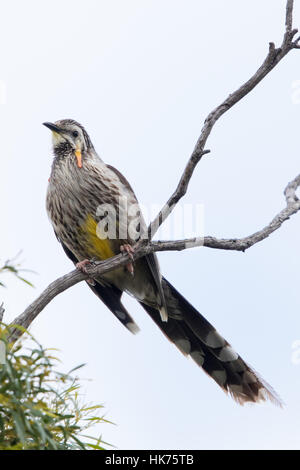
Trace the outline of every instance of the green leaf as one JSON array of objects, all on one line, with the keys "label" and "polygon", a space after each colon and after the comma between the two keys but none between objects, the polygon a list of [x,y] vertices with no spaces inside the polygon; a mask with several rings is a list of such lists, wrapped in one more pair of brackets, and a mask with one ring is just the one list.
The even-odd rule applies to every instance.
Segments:
[{"label": "green leaf", "polygon": [[21,442],[21,443],[25,443],[25,430],[24,425],[18,413],[14,411],[11,411],[11,413],[13,417],[15,425],[16,432],[18,437]]},{"label": "green leaf", "polygon": [[68,372],[68,375],[75,371],[75,370],[79,370],[78,369],[83,367],[87,364],[85,363],[83,363],[75,367]]},{"label": "green leaf", "polygon": [[16,275],[17,278],[25,283],[31,287],[35,287],[34,286],[31,282],[24,278],[19,275]]}]

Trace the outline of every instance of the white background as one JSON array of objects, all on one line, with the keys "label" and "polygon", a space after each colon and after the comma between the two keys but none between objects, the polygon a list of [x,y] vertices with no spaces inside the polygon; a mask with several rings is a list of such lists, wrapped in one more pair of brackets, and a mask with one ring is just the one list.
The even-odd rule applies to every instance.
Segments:
[{"label": "white background", "polygon": [[[147,205],[164,203],[175,187],[207,114],[257,69],[267,53],[269,40],[280,44],[284,29],[285,1],[281,0],[185,0],[100,0],[43,2],[28,0],[2,2],[0,25],[0,72],[1,90],[7,89],[0,106],[1,152],[0,186],[1,196],[1,261],[23,249],[22,264],[38,273],[26,275],[36,284],[34,290],[9,277],[5,280],[9,288],[0,290],[6,309],[6,321],[13,319],[53,280],[73,268],[55,238],[45,212],[45,195],[52,157],[49,131],[41,123],[71,117],[85,125],[100,156],[124,173],[133,186],[141,202]],[[243,254],[202,248],[179,253],[164,253],[159,256],[164,275],[209,319],[244,358],[276,389],[286,404],[282,410],[269,404],[240,407],[193,363],[182,356],[165,338],[133,299],[126,298],[125,303],[142,330],[137,336],[131,336],[82,282],[55,299],[34,322],[31,331],[45,347],[59,347],[64,372],[85,361],[81,376],[92,380],[84,381],[85,400],[105,404],[106,417],[117,424],[100,426],[104,439],[121,449],[161,448],[178,449],[288,449],[300,447],[300,367],[293,358],[292,343],[300,339],[299,272],[300,255],[299,240],[300,218],[298,213],[272,236]],[[284,205],[283,188],[299,173],[300,51],[292,51],[256,89],[219,120],[207,144],[212,153],[203,159],[196,170],[184,202],[205,206],[205,234],[223,237],[245,236],[263,227]],[[294,24],[300,27],[300,11],[297,3]]]}]

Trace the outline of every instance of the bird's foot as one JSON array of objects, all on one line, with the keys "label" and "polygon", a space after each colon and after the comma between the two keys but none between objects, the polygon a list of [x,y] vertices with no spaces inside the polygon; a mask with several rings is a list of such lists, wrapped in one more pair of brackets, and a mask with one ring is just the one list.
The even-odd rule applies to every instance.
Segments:
[{"label": "bird's foot", "polygon": [[[124,244],[120,246],[120,249],[121,253],[128,254],[131,260],[133,261],[134,248],[129,244]],[[129,273],[133,276],[134,274],[134,269],[133,264],[134,263],[130,262],[126,264],[125,267]]]},{"label": "bird's foot", "polygon": [[129,244],[124,244],[120,246],[120,249],[121,253],[127,253],[133,262],[133,260],[134,248]]},{"label": "bird's foot", "polygon": [[82,272],[86,274],[87,273],[86,266],[92,264],[91,260],[85,259],[81,261],[76,264],[76,268]]},{"label": "bird's foot", "polygon": [[[85,259],[76,264],[76,268],[82,272],[86,274],[87,272],[86,267],[87,265],[91,265],[93,263],[91,260]],[[90,285],[95,286],[96,284],[94,280],[92,279],[87,279],[87,281]]]}]

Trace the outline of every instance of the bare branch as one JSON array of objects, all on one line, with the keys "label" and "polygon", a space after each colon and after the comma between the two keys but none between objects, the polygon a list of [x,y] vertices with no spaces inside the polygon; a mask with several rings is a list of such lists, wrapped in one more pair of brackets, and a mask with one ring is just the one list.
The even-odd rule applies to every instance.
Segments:
[{"label": "bare branch", "polygon": [[300,175],[297,176],[297,177],[288,184],[284,191],[284,194],[286,199],[287,205],[291,204],[295,202],[299,201],[299,199],[296,194],[296,191],[300,185]]},{"label": "bare branch", "polygon": [[178,251],[199,246],[203,246],[218,249],[240,251],[245,251],[252,246],[268,237],[272,233],[280,228],[283,222],[287,221],[291,216],[300,210],[300,201],[296,195],[296,191],[300,185],[300,174],[290,182],[284,190],[287,206],[276,215],[266,227],[246,237],[239,239],[220,239],[210,236],[193,238],[189,239],[172,241],[166,241],[152,242],[156,249],[153,251]]},{"label": "bare branch", "polygon": [[[296,194],[296,190],[300,185],[300,174],[288,184],[284,192],[287,206],[277,214],[267,226],[247,237],[239,239],[218,239],[210,236],[183,240],[150,242],[153,236],[181,198],[185,195],[194,170],[200,159],[210,150],[203,150],[214,125],[221,116],[238,102],[256,86],[278,63],[289,51],[295,48],[299,48],[300,37],[294,40],[297,30],[292,28],[293,0],[287,0],[285,24],[286,28],[281,47],[277,48],[273,43],[269,43],[269,51],[264,61],[254,75],[238,89],[227,97],[224,101],[207,116],[199,138],[187,164],[175,191],[148,228],[148,239],[142,240],[135,245],[134,260],[153,252],[173,250],[182,250],[196,246],[204,246],[218,249],[244,251],[267,237],[281,226],[284,221],[288,220],[290,216],[300,210],[300,202]],[[27,329],[32,322],[51,300],[59,294],[77,283],[87,279],[100,277],[105,273],[126,264],[130,261],[128,254],[124,252],[107,260],[94,263],[86,268],[86,274],[76,269],[51,283],[33,303],[27,307],[25,311],[14,320],[10,327],[10,341],[14,341],[22,335],[22,330],[14,327],[14,325],[19,325]]]},{"label": "bare branch", "polygon": [[[135,252],[133,253],[134,260],[153,252],[164,251],[179,251],[198,246],[202,246],[226,250],[244,251],[259,242],[266,238],[280,227],[284,221],[288,220],[290,216],[300,210],[300,201],[296,195],[296,191],[300,184],[300,174],[295,179],[288,184],[284,192],[287,202],[287,206],[276,215],[268,225],[261,230],[247,237],[239,239],[218,239],[211,236],[171,241],[160,241],[150,242],[146,245],[137,243]],[[19,325],[27,329],[32,322],[51,300],[64,291],[74,285],[89,278],[95,278],[99,277],[105,273],[128,263],[129,259],[129,254],[123,253],[103,261],[94,263],[86,268],[87,272],[86,275],[77,269],[51,283],[33,303],[29,305],[25,311],[12,322],[11,328],[10,341],[14,341],[23,334],[19,328],[14,328],[13,325]]]},{"label": "bare branch", "polygon": [[286,31],[287,33],[291,32],[292,28],[293,18],[293,6],[294,0],[289,0],[287,1],[286,10],[286,22],[285,20]]},{"label": "bare branch", "polygon": [[[120,254],[104,261],[92,263],[86,267],[86,274],[76,269],[52,282],[33,303],[28,306],[24,312],[20,315],[11,323],[9,341],[14,341],[22,335],[22,331],[18,328],[14,328],[14,325],[19,325],[26,329],[27,329],[40,312],[44,309],[46,305],[58,295],[74,285],[84,280],[91,278],[96,278],[111,270],[124,265],[130,261],[129,256],[125,251],[124,254]],[[134,255],[135,260],[151,251],[145,246],[140,248]]]},{"label": "bare branch", "polygon": [[293,0],[288,0],[286,7],[286,20],[285,22],[286,28],[281,47],[275,48],[274,43],[270,42],[268,54],[262,64],[252,77],[239,88],[231,94],[217,107],[209,114],[205,120],[200,136],[192,153],[178,184],[177,188],[150,225],[148,229],[148,238],[152,239],[160,226],[164,222],[180,199],[186,194],[190,180],[197,165],[201,159],[210,150],[204,150],[208,138],[215,124],[220,117],[237,103],[257,86],[262,80],[283,58],[290,50],[300,47],[298,44],[300,37],[293,42],[294,37],[298,31],[297,29],[292,30]]}]

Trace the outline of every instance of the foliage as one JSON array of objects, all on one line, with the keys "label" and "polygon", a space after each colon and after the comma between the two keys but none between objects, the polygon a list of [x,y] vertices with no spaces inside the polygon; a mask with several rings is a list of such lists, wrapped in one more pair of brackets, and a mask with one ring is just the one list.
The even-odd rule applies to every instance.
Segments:
[{"label": "foliage", "polygon": [[102,416],[92,415],[102,409],[101,405],[91,406],[81,403],[80,386],[78,379],[69,375],[82,365],[65,374],[57,372],[54,368],[58,360],[50,354],[50,350],[43,349],[36,341],[32,339],[33,346],[25,349],[21,344],[15,345],[9,345],[6,338],[7,329],[3,324],[0,333],[0,344],[5,351],[6,355],[4,364],[0,364],[0,450],[50,450],[103,449],[104,442],[99,438],[89,437],[85,434],[94,424],[108,422]]},{"label": "foliage", "polygon": [[[102,440],[101,436],[97,438],[86,434],[95,424],[110,423],[98,414],[104,406],[86,404],[82,401],[81,386],[78,378],[73,376],[74,371],[81,368],[83,364],[73,369],[67,374],[56,371],[58,359],[51,355],[51,350],[45,349],[26,331],[18,325],[12,325],[23,330],[23,340],[13,344],[9,343],[7,339],[9,332],[8,326],[1,322],[4,309],[0,304],[0,450],[104,450],[103,445],[110,445]],[[5,261],[0,268],[0,275],[10,273],[29,286],[34,286],[19,273],[29,270],[20,269],[20,263],[16,263],[19,253],[15,258]],[[24,336],[30,347],[24,347]],[[1,281],[0,286],[6,287]]]},{"label": "foliage", "polygon": [[[10,259],[6,260],[2,266],[0,266],[0,274],[9,273],[10,273],[16,276],[17,278],[33,288],[33,284],[22,276],[21,277],[20,273],[26,271],[28,272],[30,270],[22,269],[20,267],[20,263],[16,264],[16,260],[19,256],[20,252],[12,259]],[[0,286],[5,287],[5,283],[4,285],[0,280]]]}]

